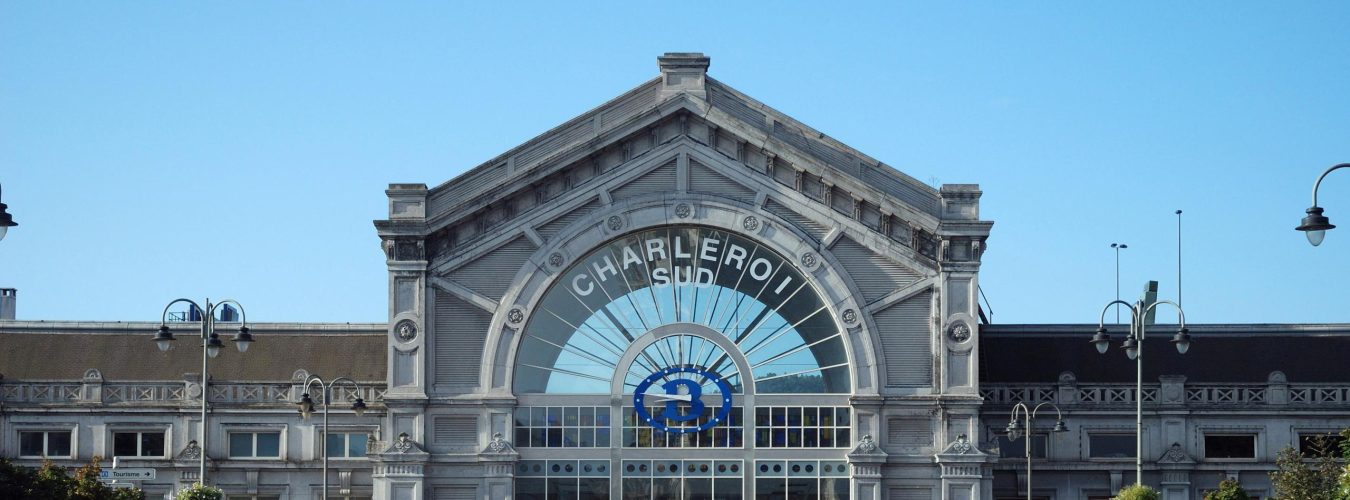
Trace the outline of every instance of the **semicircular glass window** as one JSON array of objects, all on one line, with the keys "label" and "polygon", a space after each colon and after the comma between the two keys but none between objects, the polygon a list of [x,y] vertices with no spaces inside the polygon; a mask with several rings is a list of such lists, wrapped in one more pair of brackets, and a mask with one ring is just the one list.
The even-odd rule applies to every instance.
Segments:
[{"label": "semicircular glass window", "polygon": [[[620,377],[628,393],[638,372],[680,365],[714,368],[741,393],[749,377],[755,393],[850,393],[850,372],[844,337],[827,304],[796,267],[776,252],[744,236],[701,226],[672,226],[632,233],[603,244],[578,260],[559,277],[534,308],[517,351],[513,385],[515,393],[609,394],[615,377]],[[697,330],[727,337],[750,368],[751,377],[741,375],[724,349],[711,357],[678,359],[679,352],[654,355],[679,345],[647,344],[630,366],[618,366],[631,345],[648,332],[662,326],[682,323],[700,325]],[[713,351],[717,344],[695,336],[684,338],[688,348]]]}]

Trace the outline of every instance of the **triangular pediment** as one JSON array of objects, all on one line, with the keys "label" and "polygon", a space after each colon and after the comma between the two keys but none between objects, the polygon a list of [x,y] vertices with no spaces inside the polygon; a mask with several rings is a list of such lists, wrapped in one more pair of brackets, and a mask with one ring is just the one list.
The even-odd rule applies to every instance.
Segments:
[{"label": "triangular pediment", "polygon": [[[707,194],[750,203],[787,221],[808,237],[829,247],[838,237],[830,233],[847,227],[855,239],[898,246],[917,262],[938,260],[940,233],[953,218],[979,223],[976,213],[955,213],[951,207],[974,206],[979,193],[971,188],[964,205],[948,203],[943,194],[705,75],[708,60],[700,55],[676,54],[662,58],[662,75],[489,161],[426,192],[425,217],[417,232],[426,239],[426,258],[442,270],[457,266],[444,264],[473,258],[463,252],[482,252],[509,243],[523,250],[522,236],[536,248],[573,223],[619,199],[657,191]],[[386,221],[380,230],[391,235],[396,221]],[[404,226],[398,234],[412,234]]]}]

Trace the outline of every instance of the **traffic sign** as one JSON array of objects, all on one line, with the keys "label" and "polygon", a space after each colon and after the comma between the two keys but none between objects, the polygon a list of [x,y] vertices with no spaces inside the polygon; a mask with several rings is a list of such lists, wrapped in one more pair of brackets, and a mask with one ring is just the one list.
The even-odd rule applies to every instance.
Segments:
[{"label": "traffic sign", "polygon": [[153,480],[156,476],[156,469],[150,468],[118,468],[114,469],[100,469],[99,480]]}]

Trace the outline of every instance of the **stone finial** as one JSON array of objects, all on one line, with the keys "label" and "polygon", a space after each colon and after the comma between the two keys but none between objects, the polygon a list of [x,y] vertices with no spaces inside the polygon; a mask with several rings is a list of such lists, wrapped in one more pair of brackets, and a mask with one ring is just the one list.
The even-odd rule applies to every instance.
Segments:
[{"label": "stone finial", "polygon": [[428,190],[426,184],[390,184],[386,191],[389,201],[389,216],[391,220],[420,219],[426,217],[426,201]]},{"label": "stone finial", "polygon": [[670,52],[658,57],[662,80],[660,88],[659,100],[664,100],[681,93],[686,93],[706,100],[706,73],[710,63],[710,58],[701,53]]}]

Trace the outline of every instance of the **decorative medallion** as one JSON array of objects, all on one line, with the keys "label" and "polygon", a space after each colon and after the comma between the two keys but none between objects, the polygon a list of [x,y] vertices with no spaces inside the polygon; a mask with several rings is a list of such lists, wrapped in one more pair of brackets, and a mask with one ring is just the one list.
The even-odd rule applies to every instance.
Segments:
[{"label": "decorative medallion", "polygon": [[608,228],[612,231],[617,231],[623,228],[623,219],[617,215],[613,215],[608,218],[606,223]]},{"label": "decorative medallion", "polygon": [[743,221],[743,227],[748,231],[756,231],[760,226],[760,222],[757,217],[753,216],[746,216]]},{"label": "decorative medallion", "polygon": [[690,216],[692,212],[692,208],[688,204],[684,203],[679,203],[675,208],[675,215],[680,218],[686,218]]},{"label": "decorative medallion", "polygon": [[814,268],[818,262],[818,259],[817,255],[811,252],[808,252],[801,255],[800,260],[803,266],[809,268]]},{"label": "decorative medallion", "polygon": [[858,319],[856,311],[853,309],[848,309],[843,312],[841,316],[844,322],[849,325],[853,325],[857,323]]},{"label": "decorative medallion", "polygon": [[518,325],[525,319],[525,315],[523,309],[519,307],[513,307],[507,314],[506,318],[508,323],[514,326]]},{"label": "decorative medallion", "polygon": [[565,262],[564,258],[562,254],[557,252],[555,252],[550,255],[548,260],[549,264],[555,268],[561,268]]},{"label": "decorative medallion", "polygon": [[950,326],[947,333],[949,338],[953,341],[958,343],[967,341],[971,336],[971,329],[964,321],[957,321]]},{"label": "decorative medallion", "polygon": [[393,445],[393,449],[400,453],[408,453],[413,447],[409,439],[409,435],[405,432],[399,434],[397,442]]},{"label": "decorative medallion", "polygon": [[190,440],[179,456],[180,459],[186,459],[191,460],[200,459],[201,455],[201,448],[196,440]]},{"label": "decorative medallion", "polygon": [[877,447],[873,437],[869,434],[862,436],[856,449],[864,453],[869,453],[876,450]]},{"label": "decorative medallion", "polygon": [[972,447],[966,435],[961,433],[951,448],[951,449],[959,454],[965,454],[971,451]]},{"label": "decorative medallion", "polygon": [[398,322],[395,327],[395,335],[403,342],[412,342],[417,336],[417,327],[416,323],[409,319],[405,319]]},{"label": "decorative medallion", "polygon": [[1188,456],[1179,443],[1174,443],[1166,452],[1163,458],[1164,460],[1174,462],[1182,462],[1187,460]]},{"label": "decorative medallion", "polygon": [[485,452],[498,453],[505,453],[514,452],[512,445],[506,441],[501,433],[494,433],[491,440],[486,447]]}]

